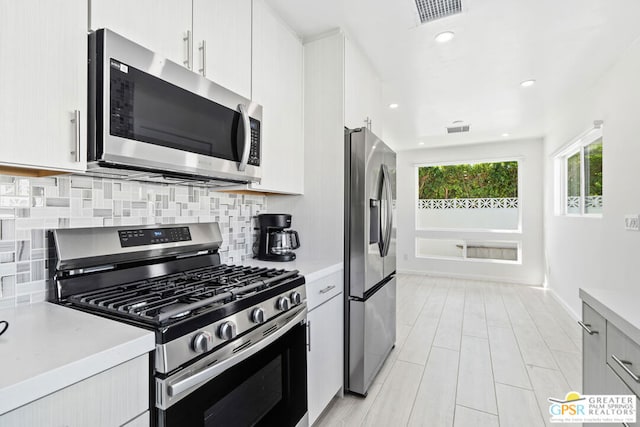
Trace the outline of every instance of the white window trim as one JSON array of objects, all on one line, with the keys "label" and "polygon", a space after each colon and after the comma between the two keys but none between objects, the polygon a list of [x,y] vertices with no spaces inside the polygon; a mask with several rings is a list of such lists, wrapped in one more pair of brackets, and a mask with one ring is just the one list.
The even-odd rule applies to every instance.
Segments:
[{"label": "white window trim", "polygon": [[418,227],[417,222],[418,213],[414,203],[414,221],[415,231],[463,232],[506,234],[504,233],[522,234],[523,215],[522,178],[521,170],[524,160],[524,156],[508,156],[504,157],[493,157],[480,159],[454,160],[435,162],[428,162],[414,163],[414,198],[418,195],[419,189],[418,169],[422,167],[447,166],[453,166],[463,164],[495,163],[506,162],[517,162],[518,166],[518,176],[517,187],[519,203],[518,204],[518,226],[514,229],[467,228],[433,227]]},{"label": "white window trim", "polygon": [[[602,213],[589,213],[585,212],[586,205],[584,192],[585,178],[584,170],[585,166],[584,161],[584,148],[599,139],[603,137],[602,122],[594,122],[595,127],[583,133],[563,147],[556,151],[553,155],[555,166],[555,177],[556,202],[554,212],[556,216],[561,216],[579,218],[602,218]],[[567,194],[568,190],[567,181],[568,176],[567,161],[570,156],[579,152],[580,154],[580,190],[581,194],[580,209],[580,213],[569,213],[567,210]]]}]

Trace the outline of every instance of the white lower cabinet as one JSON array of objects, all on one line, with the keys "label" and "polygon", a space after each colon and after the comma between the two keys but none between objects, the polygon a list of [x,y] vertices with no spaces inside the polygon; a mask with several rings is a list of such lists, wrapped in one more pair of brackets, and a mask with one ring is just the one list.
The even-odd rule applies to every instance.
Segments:
[{"label": "white lower cabinet", "polygon": [[[640,404],[637,397],[640,392],[636,379],[640,362],[640,345],[620,331],[610,320],[583,301],[582,307],[583,349],[583,394],[592,395],[636,395],[636,407],[640,409]],[[584,427],[621,425],[620,423],[584,423]],[[633,426],[640,425],[640,423],[629,423],[624,425]]]},{"label": "white lower cabinet", "polygon": [[149,362],[148,355],[143,355],[51,394],[0,416],[0,427],[35,426],[95,427],[120,426],[124,425],[138,427],[149,425]]},{"label": "white lower cabinet", "polygon": [[151,412],[147,411],[137,417],[124,425],[123,427],[149,427],[150,425],[150,413]]},{"label": "white lower cabinet", "polygon": [[[335,395],[341,391],[343,384],[343,314],[342,271],[313,282],[307,285],[307,292],[310,310],[307,317],[308,333],[307,374],[308,384],[308,402],[309,424],[313,424]],[[328,299],[317,298],[324,296]]]}]

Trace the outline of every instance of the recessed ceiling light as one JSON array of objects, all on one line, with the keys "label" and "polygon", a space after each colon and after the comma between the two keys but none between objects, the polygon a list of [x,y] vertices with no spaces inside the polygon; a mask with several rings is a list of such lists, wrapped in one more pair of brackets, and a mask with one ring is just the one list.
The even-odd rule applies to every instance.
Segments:
[{"label": "recessed ceiling light", "polygon": [[422,142],[419,142],[418,145],[423,145],[426,143]]},{"label": "recessed ceiling light", "polygon": [[440,33],[435,36],[435,40],[440,43],[445,43],[452,40],[454,38],[455,34],[454,32],[450,31],[446,31],[441,33]]},{"label": "recessed ceiling light", "polygon": [[521,82],[520,85],[523,87],[529,87],[533,86],[536,82],[536,80],[530,79],[531,80],[526,80]]},{"label": "recessed ceiling light", "polygon": [[389,103],[389,107],[390,109],[394,109],[398,108],[399,105],[396,103],[391,103],[390,105]]},{"label": "recessed ceiling light", "polygon": [[504,133],[503,132],[502,137],[507,137],[511,135],[508,133]]}]

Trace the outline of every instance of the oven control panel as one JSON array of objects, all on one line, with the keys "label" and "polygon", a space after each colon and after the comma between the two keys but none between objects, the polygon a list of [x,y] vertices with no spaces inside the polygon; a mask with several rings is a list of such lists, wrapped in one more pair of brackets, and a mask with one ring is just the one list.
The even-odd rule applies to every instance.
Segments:
[{"label": "oven control panel", "polygon": [[181,226],[180,227],[162,228],[131,229],[118,231],[121,247],[130,247],[166,243],[188,241],[192,240],[189,229],[189,227]]}]

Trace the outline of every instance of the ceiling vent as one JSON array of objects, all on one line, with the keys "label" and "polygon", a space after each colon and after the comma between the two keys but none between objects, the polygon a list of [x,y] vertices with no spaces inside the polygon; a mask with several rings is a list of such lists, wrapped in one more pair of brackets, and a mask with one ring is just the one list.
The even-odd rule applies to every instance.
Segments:
[{"label": "ceiling vent", "polygon": [[435,20],[462,12],[462,0],[415,0],[420,20],[423,24]]},{"label": "ceiling vent", "polygon": [[470,126],[468,125],[462,125],[458,126],[447,127],[447,134],[458,133],[469,132],[470,128]]}]

